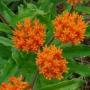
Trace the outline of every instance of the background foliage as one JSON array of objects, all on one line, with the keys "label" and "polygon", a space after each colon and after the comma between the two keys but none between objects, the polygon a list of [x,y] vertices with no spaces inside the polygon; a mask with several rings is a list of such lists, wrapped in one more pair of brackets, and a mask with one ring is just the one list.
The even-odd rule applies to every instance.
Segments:
[{"label": "background foliage", "polygon": [[[32,20],[36,18],[39,18],[39,20],[47,25],[46,32],[46,43],[45,41],[46,45],[50,39],[53,35],[53,30],[52,21],[55,17],[57,14],[57,8],[56,8],[59,3],[64,5],[65,10],[70,11],[71,7],[69,4],[67,4],[66,0],[0,0],[0,83],[7,81],[8,77],[13,76],[13,75],[18,76],[23,75],[24,79],[30,83],[32,83],[35,77],[35,74],[37,69],[35,64],[35,60],[36,56],[34,53],[28,53],[22,52],[14,48],[12,42],[12,32],[16,26],[16,25],[18,21],[22,21],[27,17],[31,18]],[[70,69],[68,73],[66,74],[65,75],[65,79],[61,81],[57,80],[53,80],[49,81],[45,79],[42,75],[38,75],[37,81],[34,84],[34,85],[33,89],[36,90],[51,90],[49,89],[56,90],[78,90],[80,87],[84,82],[82,78],[85,77],[90,77],[90,65],[82,64],[80,62],[76,62],[74,59],[74,57],[90,56],[90,45],[81,44],[76,46],[69,46],[71,45],[62,46],[60,42],[57,41],[59,40],[55,40],[51,43],[53,43],[57,46],[62,48],[64,53],[63,54],[64,57],[69,61],[69,65],[68,65]],[[85,5],[88,1],[89,0],[85,0],[85,2],[81,5],[77,5],[76,9],[74,10],[78,12],[84,14],[84,18],[87,22],[87,20],[90,15],[90,7]],[[88,24],[86,35],[86,37],[90,37],[90,25]],[[77,78],[74,76],[75,77],[72,77],[74,73],[76,73],[80,76]],[[16,3],[16,7],[15,5]]]}]

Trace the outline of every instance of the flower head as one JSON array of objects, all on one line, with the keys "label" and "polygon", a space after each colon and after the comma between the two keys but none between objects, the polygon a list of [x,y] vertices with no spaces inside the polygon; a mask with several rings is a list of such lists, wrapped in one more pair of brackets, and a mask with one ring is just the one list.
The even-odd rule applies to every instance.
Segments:
[{"label": "flower head", "polygon": [[66,72],[67,72],[68,68],[67,67],[67,62],[62,56],[62,50],[53,45],[52,45],[49,47],[45,46],[43,50],[44,51],[41,51],[38,53],[36,63],[39,68],[39,73],[43,74],[47,80],[48,78],[49,80],[54,78],[58,79],[62,79],[63,78],[62,74]]},{"label": "flower head", "polygon": [[9,82],[7,83],[2,83],[1,87],[0,85],[0,90],[30,90],[31,86],[32,85],[30,85],[26,82],[22,81],[22,77],[17,78],[15,77],[10,77]]},{"label": "flower head", "polygon": [[72,5],[79,4],[77,3],[82,3],[84,1],[82,0],[68,0],[66,1]]},{"label": "flower head", "polygon": [[55,30],[54,34],[55,38],[59,39],[62,43],[68,43],[69,42],[73,44],[74,45],[76,45],[82,41],[83,41],[86,29],[86,25],[87,26],[85,22],[83,21],[83,17],[82,16],[77,14],[78,13],[69,13],[67,12],[62,15],[57,16],[55,20],[54,21]]},{"label": "flower head", "polygon": [[23,24],[19,22],[16,29],[13,31],[13,42],[15,47],[24,51],[30,52],[28,51],[32,52],[37,51],[40,47],[41,46],[44,44],[45,34],[45,26],[38,21],[40,20],[35,19],[33,23],[29,20],[31,19],[25,19],[24,23]]}]

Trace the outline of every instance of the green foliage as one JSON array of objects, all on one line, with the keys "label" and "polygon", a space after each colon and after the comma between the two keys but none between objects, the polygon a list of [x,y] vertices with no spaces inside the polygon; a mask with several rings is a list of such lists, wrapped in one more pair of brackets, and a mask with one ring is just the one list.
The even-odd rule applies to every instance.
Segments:
[{"label": "green foliage", "polygon": [[5,65],[1,73],[0,78],[0,83],[4,82],[2,81],[7,81],[8,79],[8,77],[15,75],[17,71],[17,67],[14,61],[12,61],[14,60],[10,58]]},{"label": "green foliage", "polygon": [[40,89],[41,90],[51,90],[49,89],[54,90],[77,90],[79,87],[80,89],[80,87],[83,83],[83,81],[79,79],[77,80],[78,79],[75,79],[71,80],[66,80],[56,84],[49,85]]},{"label": "green foliage", "polygon": [[18,0],[2,0],[4,3],[8,5],[13,2],[20,1]]},{"label": "green foliage", "polygon": [[28,17],[33,18],[34,18],[38,15],[42,15],[40,16],[45,15],[44,11],[39,9],[38,7],[37,9],[37,6],[33,4],[27,4],[27,6],[20,5],[18,9],[18,15],[22,18]]},{"label": "green foliage", "polygon": [[[13,46],[12,39],[12,32],[16,27],[18,21],[22,21],[21,22],[26,18],[31,18],[29,19],[33,20],[36,18],[37,18],[43,23],[46,25],[46,35],[45,44],[48,44],[53,37],[54,32],[53,21],[58,14],[57,15],[56,6],[58,3],[62,4],[65,6],[65,10],[70,12],[71,8],[71,4],[70,6],[66,1],[67,0],[37,0],[37,2],[34,1],[36,0],[31,0],[28,4],[27,1],[29,0],[22,0],[22,4],[20,1],[16,0],[1,0],[0,3],[0,32],[5,34],[7,36],[5,36],[1,34],[0,37],[0,83],[7,81],[10,76],[18,76],[22,75],[25,79],[27,81],[32,84],[35,78],[36,72],[37,72],[36,61],[37,54],[35,53],[28,52],[24,52],[20,50],[18,50]],[[46,80],[42,75],[38,74],[33,86],[33,89],[36,90],[51,90],[49,89],[56,90],[77,90],[82,86],[84,82],[81,78],[84,77],[90,77],[90,64],[88,65],[79,63],[74,61],[73,58],[75,57],[90,56],[90,45],[86,45],[80,44],[76,46],[71,46],[71,43],[63,45],[59,40],[55,39],[49,44],[54,44],[58,47],[62,48],[63,50],[63,57],[68,61],[68,65],[69,69],[68,73],[64,75],[64,80]],[[90,7],[83,4],[79,5],[78,4],[75,8],[75,11],[80,13],[82,14],[87,14],[90,15]],[[16,2],[16,1],[20,2],[20,5],[18,5],[18,8],[16,12],[14,12],[9,8],[8,7],[9,4]],[[70,77],[75,73],[76,73],[80,75],[79,78],[75,79],[69,79],[71,80],[67,79]],[[85,36],[90,37],[90,25],[87,24],[87,28]],[[84,19],[87,19],[86,15],[84,17]],[[85,4],[87,2],[89,2],[85,0]]]},{"label": "green foliage", "polygon": [[81,13],[90,14],[90,7],[80,5],[76,7],[76,11],[80,12]]},{"label": "green foliage", "polygon": [[[12,49],[12,57],[14,61],[15,61],[17,66],[18,66],[20,70],[20,74],[22,74],[25,78],[25,79],[29,81],[29,82],[32,81],[34,75],[36,70],[35,59],[36,55],[34,53],[30,53],[29,55],[29,53],[27,54],[23,52],[21,52],[15,49]],[[30,79],[30,77],[31,77],[31,78]]]},{"label": "green foliage", "polygon": [[[5,46],[1,44],[0,45],[0,57],[6,59],[10,58],[11,54],[11,50],[10,47]],[[0,62],[1,62],[1,61],[0,60]]]},{"label": "green foliage", "polygon": [[0,14],[5,18],[6,22],[7,22],[12,26],[13,25],[13,21],[12,21],[15,16],[15,14],[4,4],[1,0],[0,3]]},{"label": "green foliage", "polygon": [[[4,65],[5,63],[6,65],[7,60],[2,58],[1,56],[0,58],[0,68],[2,71],[2,69]],[[1,74],[1,71],[0,72]]]},{"label": "green foliage", "polygon": [[11,32],[11,28],[7,25],[3,23],[0,22],[0,32],[4,32],[8,34],[12,33]]},{"label": "green foliage", "polygon": [[63,50],[64,54],[63,52],[64,57],[70,58],[84,56],[89,56],[90,54],[90,46],[84,45],[79,45],[77,46],[69,46],[63,47]]},{"label": "green foliage", "polygon": [[10,39],[4,37],[0,37],[0,43],[6,46],[12,46],[12,43]]},{"label": "green foliage", "polygon": [[[75,73],[77,73],[82,76],[86,77],[90,77],[90,66],[88,65],[83,64],[79,63],[74,62],[76,63],[72,62],[70,62],[69,65],[70,70]],[[82,68],[83,68],[83,69],[82,70]]]},{"label": "green foliage", "polygon": [[90,37],[90,26],[88,26],[86,32],[86,36],[89,37]]}]

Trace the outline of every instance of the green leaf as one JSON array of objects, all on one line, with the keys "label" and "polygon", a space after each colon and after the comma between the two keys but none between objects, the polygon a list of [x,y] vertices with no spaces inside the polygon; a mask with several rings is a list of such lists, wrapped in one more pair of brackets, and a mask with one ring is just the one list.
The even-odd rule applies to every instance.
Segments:
[{"label": "green leaf", "polygon": [[82,56],[89,56],[90,54],[90,46],[80,45],[76,46],[69,46],[61,48],[63,49],[63,56],[67,58],[70,58]]},{"label": "green leaf", "polygon": [[1,74],[0,77],[0,83],[2,83],[2,82],[7,80],[9,77],[10,76],[15,75],[17,71],[17,67],[15,61],[14,63],[13,59],[9,59],[7,63],[5,65],[4,69],[3,69]]},{"label": "green leaf", "polygon": [[6,47],[6,46],[0,44],[0,57],[6,59],[10,58],[11,54],[11,52],[10,47]]},{"label": "green leaf", "polygon": [[77,63],[71,62],[73,63],[69,62],[69,65],[70,71],[80,74],[82,76],[86,77],[90,77],[90,66],[85,64]]},{"label": "green leaf", "polygon": [[[50,10],[51,8],[50,7],[52,3],[53,3],[55,7],[57,3],[62,2],[63,1],[57,0],[51,0],[53,1],[49,0],[38,0],[38,6],[42,9],[46,11]],[[53,7],[53,9],[54,9],[54,8]],[[53,14],[54,14],[54,13],[53,12]]]},{"label": "green leaf", "polygon": [[12,47],[12,43],[10,39],[4,37],[0,37],[0,43],[6,46],[8,46]]},{"label": "green leaf", "polygon": [[50,9],[48,8],[52,2],[49,0],[38,0],[38,5],[40,8],[41,9],[45,10],[46,11]]},{"label": "green leaf", "polygon": [[45,1],[47,0],[39,0],[37,4],[39,8],[45,12],[46,12],[47,16],[48,19],[45,20],[51,20],[49,19],[53,20],[56,16],[57,15],[56,8],[57,3],[60,3],[60,0],[51,0],[53,1],[49,0]]},{"label": "green leaf", "polygon": [[79,5],[75,8],[76,10],[76,11],[87,14],[90,14],[90,7],[81,5]]},{"label": "green leaf", "polygon": [[[2,69],[5,64],[6,64],[7,60],[1,57],[0,58],[0,70]],[[0,72],[1,72],[2,71],[0,71]]]},{"label": "green leaf", "polygon": [[8,5],[9,4],[13,2],[20,1],[18,0],[2,0],[4,3]]},{"label": "green leaf", "polygon": [[20,63],[22,66],[22,59],[23,59],[20,53],[17,49],[12,48],[12,57],[14,61],[15,61],[18,66],[20,66]]},{"label": "green leaf", "polygon": [[15,16],[15,14],[4,4],[1,0],[0,2],[0,14],[4,17],[8,24],[11,24],[9,25],[13,26],[13,21],[14,23],[13,19]]},{"label": "green leaf", "polygon": [[11,33],[11,28],[7,25],[3,23],[0,22],[0,31],[3,32],[7,33],[7,34]]},{"label": "green leaf", "polygon": [[19,68],[20,72],[25,78],[27,81],[31,82],[34,76],[36,69],[35,59],[36,55],[34,53],[30,53],[20,52],[19,50],[13,49],[12,50],[12,57],[16,63]]},{"label": "green leaf", "polygon": [[23,5],[19,6],[18,9],[18,15],[16,15],[4,4],[1,0],[0,3],[0,13],[4,18],[8,24],[14,28],[16,25],[18,21],[24,21],[22,20],[28,17],[32,18],[31,19],[36,17],[38,15],[43,15],[41,16],[45,15],[44,11],[38,8],[37,7],[36,5],[32,4],[26,4],[28,5],[24,7]]},{"label": "green leaf", "polygon": [[48,80],[41,74],[39,74],[36,82],[33,89],[36,90],[40,89],[39,90],[41,89],[39,88],[47,87],[45,86],[56,84],[54,83],[59,83],[60,81],[61,80],[51,79],[53,80]]},{"label": "green leaf", "polygon": [[48,29],[47,27],[46,38],[46,42],[44,43],[48,43],[49,41],[53,36],[53,29],[52,25],[49,25]]},{"label": "green leaf", "polygon": [[89,37],[90,37],[90,26],[88,26],[86,32],[86,36]]},{"label": "green leaf", "polygon": [[33,4],[27,4],[27,6],[25,7],[22,5],[20,5],[18,9],[18,13],[19,17],[24,18],[29,17],[32,18],[30,19],[35,18],[35,16],[40,15],[45,15],[44,11],[37,8],[37,6]]},{"label": "green leaf", "polygon": [[49,85],[38,90],[76,90],[80,88],[80,87],[83,83],[83,81],[78,79],[74,79],[72,80],[68,80],[60,82],[60,83]]}]

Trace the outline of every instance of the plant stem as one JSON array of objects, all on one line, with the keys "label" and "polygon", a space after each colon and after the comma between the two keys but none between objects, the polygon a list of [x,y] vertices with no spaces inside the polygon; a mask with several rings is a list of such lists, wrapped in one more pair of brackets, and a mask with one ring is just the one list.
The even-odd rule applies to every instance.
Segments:
[{"label": "plant stem", "polygon": [[72,13],[74,11],[75,7],[76,6],[72,5],[71,8],[70,12]]},{"label": "plant stem", "polygon": [[51,38],[47,43],[48,46],[51,44],[54,39],[54,37],[51,37]]},{"label": "plant stem", "polygon": [[3,23],[7,24],[10,28],[14,30],[14,28],[10,26],[9,25],[9,24],[5,18],[4,19],[3,15],[0,14],[0,18]]},{"label": "plant stem", "polygon": [[35,83],[37,80],[39,73],[38,69],[35,74],[35,76],[32,83],[32,90],[33,90]]},{"label": "plant stem", "polygon": [[8,23],[0,13],[0,18],[2,21],[3,22],[8,25]]},{"label": "plant stem", "polygon": [[[37,80],[39,73],[38,69],[35,74],[34,78],[32,82],[32,90],[33,90],[35,83]],[[51,37],[51,38],[47,43],[48,46],[51,44],[54,39],[54,37]],[[44,46],[45,46],[45,45],[44,44]]]}]

